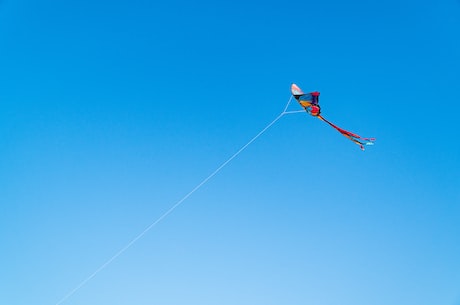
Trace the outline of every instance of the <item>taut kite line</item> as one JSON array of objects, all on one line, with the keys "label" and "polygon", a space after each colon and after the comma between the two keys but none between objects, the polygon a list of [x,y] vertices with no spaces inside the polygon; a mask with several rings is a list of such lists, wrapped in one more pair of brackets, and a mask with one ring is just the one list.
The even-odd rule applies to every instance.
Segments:
[{"label": "taut kite line", "polygon": [[241,153],[251,144],[264,133],[282,117],[287,114],[297,113],[299,111],[286,111],[291,101],[292,97],[291,97],[288,102],[283,112],[282,112],[271,122],[229,158],[218,167],[209,175],[199,183],[189,192],[179,200],[148,226],[111,257],[107,260],[91,274],[83,280],[58,301],[56,305],[62,304],[84,286],[99,273],[126,251],[153,228],[170,214],[195,192],[197,191],[212,178]]}]

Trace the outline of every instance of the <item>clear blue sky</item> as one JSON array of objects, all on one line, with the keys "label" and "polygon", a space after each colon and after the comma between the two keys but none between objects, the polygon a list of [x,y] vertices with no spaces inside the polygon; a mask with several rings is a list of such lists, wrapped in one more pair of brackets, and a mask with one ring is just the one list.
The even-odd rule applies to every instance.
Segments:
[{"label": "clear blue sky", "polygon": [[377,144],[364,152],[321,121],[303,114],[285,116],[169,216],[62,304],[260,305],[299,304],[344,305],[459,305],[460,299],[460,145],[457,125],[460,101],[460,1],[408,1],[185,1],[1,0],[0,11],[0,304],[55,304],[194,187],[278,115],[289,98],[289,86],[294,81],[306,91],[320,90],[323,116],[342,127],[366,136],[377,136]]}]

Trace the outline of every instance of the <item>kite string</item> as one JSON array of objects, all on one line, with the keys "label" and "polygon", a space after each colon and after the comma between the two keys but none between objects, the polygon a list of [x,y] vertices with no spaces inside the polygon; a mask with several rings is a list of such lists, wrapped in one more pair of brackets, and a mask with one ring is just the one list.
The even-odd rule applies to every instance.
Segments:
[{"label": "kite string", "polygon": [[218,173],[229,163],[241,153],[258,138],[264,133],[283,116],[290,113],[286,111],[291,101],[292,95],[284,109],[272,122],[271,122],[265,127],[255,136],[222,164],[188,193],[173,205],[157,219],[148,226],[140,233],[116,253],[85,279],[78,284],[75,288],[68,293],[59,301],[55,304],[57,305],[61,304],[75,293],[94,277],[128,249],[136,242],[155,226],[175,210],[180,205]]},{"label": "kite string", "polygon": [[288,108],[292,100],[292,97],[294,96],[291,96],[286,105],[282,113],[284,115],[289,114],[304,113],[305,111],[306,110],[301,110],[287,111]]},{"label": "kite string", "polygon": [[287,110],[292,100],[292,95],[291,95],[282,113],[282,114],[286,114],[287,112]]}]

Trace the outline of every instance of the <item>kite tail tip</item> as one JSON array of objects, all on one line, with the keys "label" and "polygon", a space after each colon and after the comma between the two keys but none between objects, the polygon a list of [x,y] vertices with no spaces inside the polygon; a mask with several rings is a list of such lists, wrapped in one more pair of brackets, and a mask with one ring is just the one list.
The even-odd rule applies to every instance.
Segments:
[{"label": "kite tail tip", "polygon": [[369,141],[361,144],[359,144],[361,150],[364,151],[365,151],[365,146],[373,146],[374,144],[373,142]]}]

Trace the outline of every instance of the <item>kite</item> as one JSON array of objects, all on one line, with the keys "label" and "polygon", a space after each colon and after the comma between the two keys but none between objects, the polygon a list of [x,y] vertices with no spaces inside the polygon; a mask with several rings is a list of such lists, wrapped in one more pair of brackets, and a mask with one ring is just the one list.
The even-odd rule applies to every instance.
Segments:
[{"label": "kite", "polygon": [[314,91],[316,92],[305,93],[295,84],[291,84],[291,93],[308,114],[318,118],[328,124],[356,144],[360,146],[361,150],[364,150],[364,146],[374,144],[375,138],[364,138],[354,133],[345,130],[337,126],[326,119],[321,115],[321,109],[319,105],[319,98],[320,92]]}]

